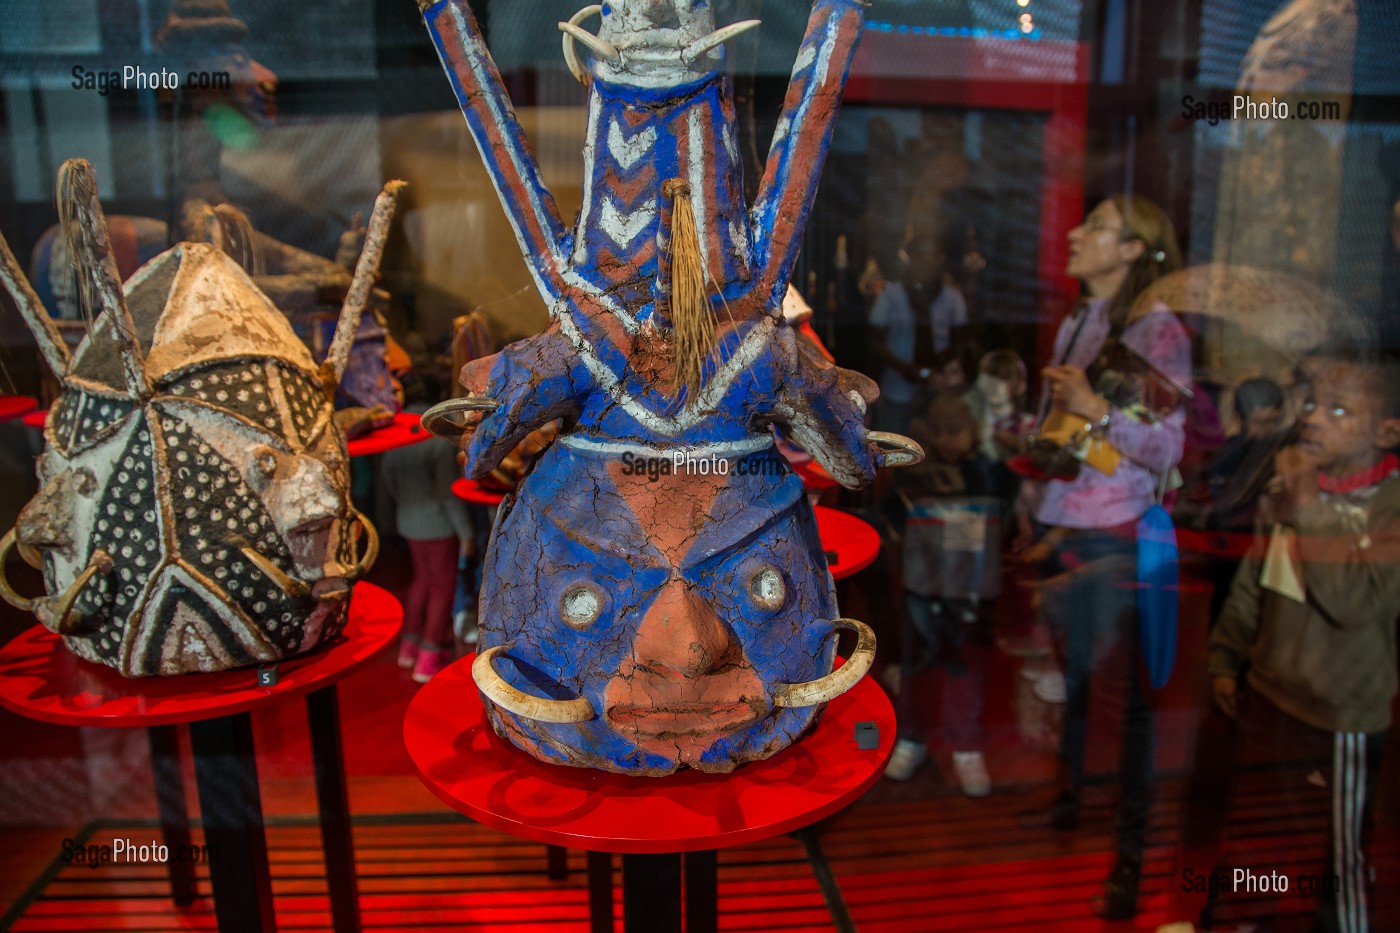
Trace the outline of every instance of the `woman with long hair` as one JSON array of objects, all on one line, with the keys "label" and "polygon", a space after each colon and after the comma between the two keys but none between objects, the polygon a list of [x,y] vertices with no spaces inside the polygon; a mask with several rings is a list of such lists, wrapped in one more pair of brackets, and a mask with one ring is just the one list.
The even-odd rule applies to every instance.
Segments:
[{"label": "woman with long hair", "polygon": [[1054,419],[1074,423],[1101,456],[1084,459],[1074,477],[1025,483],[1021,504],[1028,518],[1019,544],[1030,559],[1040,561],[1047,574],[1043,603],[1064,677],[1066,706],[1061,749],[1061,789],[1052,811],[1052,826],[1066,832],[1076,826],[1082,784],[1090,681],[1104,694],[1125,703],[1120,749],[1119,802],[1116,824],[1118,858],[1106,885],[1102,914],[1118,920],[1135,914],[1150,796],[1154,728],[1141,666],[1136,584],[1137,524],[1157,501],[1182,455],[1185,415],[1181,407],[1157,417],[1115,395],[1106,398],[1095,385],[1107,386],[1102,358],[1112,342],[1120,342],[1180,386],[1191,380],[1190,342],[1179,320],[1163,305],[1143,307],[1137,299],[1152,282],[1181,265],[1172,223],[1158,206],[1138,196],[1114,196],[1099,203],[1069,234],[1070,254],[1066,273],[1082,280],[1086,299],[1059,327],[1051,364],[1043,370],[1041,426]]}]

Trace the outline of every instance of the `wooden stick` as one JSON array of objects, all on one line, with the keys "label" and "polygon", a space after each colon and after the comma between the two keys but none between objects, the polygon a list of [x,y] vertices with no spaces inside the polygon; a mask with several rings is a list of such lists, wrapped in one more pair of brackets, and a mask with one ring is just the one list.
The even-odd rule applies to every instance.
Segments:
[{"label": "wooden stick", "polygon": [[356,266],[352,283],[344,301],[333,339],[323,369],[338,384],[348,364],[350,351],[362,316],[368,304],[370,292],[378,273],[390,224],[396,208],[398,196],[407,183],[398,180],[388,182],[378,197],[366,233],[365,244]]}]

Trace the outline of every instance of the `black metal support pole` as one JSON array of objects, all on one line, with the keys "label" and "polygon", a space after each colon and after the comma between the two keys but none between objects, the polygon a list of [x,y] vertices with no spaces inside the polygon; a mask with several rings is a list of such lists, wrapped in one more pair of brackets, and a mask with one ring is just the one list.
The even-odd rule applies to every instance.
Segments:
[{"label": "black metal support pole", "polygon": [[856,933],[856,926],[835,876],[821,848],[817,829],[810,825],[791,834],[803,844],[837,933]]},{"label": "black metal support pole", "polygon": [[624,933],[682,933],[681,869],[681,856],[677,854],[622,854]]},{"label": "black metal support pole", "polygon": [[223,933],[273,933],[276,929],[268,858],[249,713],[241,713],[189,724],[206,843],[209,847],[209,865],[218,929]]},{"label": "black metal support pole", "polygon": [[613,882],[612,857],[610,853],[589,851],[587,855],[589,889],[590,933],[614,933],[613,914]]},{"label": "black metal support pole", "polygon": [[[152,726],[147,728],[160,822],[165,845],[174,852],[190,851],[192,843],[188,810],[179,760],[175,726]],[[174,905],[182,907],[190,905],[198,895],[194,862],[189,859],[173,857],[166,862]]]},{"label": "black metal support pole", "polygon": [[716,933],[718,922],[717,891],[717,852],[711,849],[684,854],[684,896],[686,923],[686,933]]},{"label": "black metal support pole", "polygon": [[555,845],[547,845],[547,875],[552,880],[561,881],[567,879],[569,872],[567,860],[567,851],[564,847]]},{"label": "black metal support pole", "polygon": [[320,816],[320,824],[333,924],[336,933],[358,933],[362,930],[345,773],[336,687],[332,684],[307,695],[307,706]]}]

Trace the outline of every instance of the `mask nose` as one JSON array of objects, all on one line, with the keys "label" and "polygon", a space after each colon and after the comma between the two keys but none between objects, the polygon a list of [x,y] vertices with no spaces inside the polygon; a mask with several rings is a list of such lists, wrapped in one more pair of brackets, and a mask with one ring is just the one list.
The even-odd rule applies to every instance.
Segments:
[{"label": "mask nose", "polygon": [[643,12],[647,19],[654,25],[658,27],[669,27],[674,28],[679,25],[678,17],[674,0],[646,0]]},{"label": "mask nose", "polygon": [[730,632],[709,604],[693,592],[683,579],[673,579],[667,582],[643,618],[637,632],[633,651],[638,664],[662,676],[675,676],[695,680],[734,662],[733,654],[739,649]]}]

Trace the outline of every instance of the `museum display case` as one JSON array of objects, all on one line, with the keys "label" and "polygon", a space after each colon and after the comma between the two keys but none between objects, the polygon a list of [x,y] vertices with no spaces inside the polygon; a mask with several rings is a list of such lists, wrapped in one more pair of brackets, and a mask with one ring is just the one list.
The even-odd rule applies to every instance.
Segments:
[{"label": "museum display case", "polygon": [[0,532],[0,835],[7,851],[0,928],[49,929],[1026,930],[1388,929],[1397,924],[1397,756],[1384,753],[1397,691],[1400,533],[1400,6],[1349,0],[419,0],[61,0],[0,8]]}]

